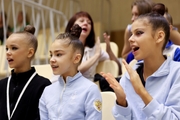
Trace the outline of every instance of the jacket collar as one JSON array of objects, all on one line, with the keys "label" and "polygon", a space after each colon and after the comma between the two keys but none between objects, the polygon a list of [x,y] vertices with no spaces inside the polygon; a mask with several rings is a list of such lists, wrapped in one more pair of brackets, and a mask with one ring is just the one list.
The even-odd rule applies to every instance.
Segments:
[{"label": "jacket collar", "polygon": [[[166,75],[169,74],[170,66],[170,62],[173,60],[169,57],[167,57],[167,58],[163,63],[158,69],[158,70],[154,72],[151,76],[152,77],[161,77]],[[138,62],[137,62],[135,66],[132,68],[135,70],[142,64],[144,64],[144,61],[142,60]],[[125,76],[129,79],[130,79],[129,74],[126,72]]]},{"label": "jacket collar", "polygon": [[66,81],[66,83],[65,83],[63,77],[61,75],[58,80],[60,83],[60,84],[70,84],[72,82],[76,80],[80,77],[82,76],[81,72],[78,72],[75,76],[71,77],[72,76],[67,76]]},{"label": "jacket collar", "polygon": [[17,83],[22,83],[23,82],[24,83],[28,81],[28,80],[35,71],[35,68],[34,67],[30,67],[32,68],[28,71],[20,73],[15,73],[13,68],[13,70],[11,70],[12,79],[11,77],[12,81],[12,82]]}]

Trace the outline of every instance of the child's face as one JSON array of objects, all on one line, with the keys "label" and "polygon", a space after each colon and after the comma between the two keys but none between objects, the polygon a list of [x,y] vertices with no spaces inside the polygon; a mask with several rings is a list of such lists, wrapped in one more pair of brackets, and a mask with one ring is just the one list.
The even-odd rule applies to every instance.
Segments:
[{"label": "child's face", "polygon": [[153,35],[152,26],[149,24],[147,19],[139,19],[135,21],[132,24],[132,35],[129,39],[130,45],[135,58],[136,59],[138,60],[145,59],[156,51],[155,47],[156,45]]},{"label": "child's face", "polygon": [[25,70],[26,68],[30,66],[29,57],[29,51],[30,47],[28,46],[28,42],[26,41],[27,37],[26,39],[25,35],[21,34],[13,34],[7,39],[6,44],[6,55],[8,63],[10,68],[14,68],[16,72],[20,72]]},{"label": "child's face", "polygon": [[61,40],[56,40],[52,43],[51,47],[50,52],[51,59],[50,57],[50,64],[52,68],[54,74],[57,75],[61,75],[66,78],[68,76],[74,76],[72,72],[72,70],[74,70],[75,69],[73,65],[73,60],[74,54],[73,54],[74,52],[72,46],[73,45],[68,45]]},{"label": "child's face", "polygon": [[[80,17],[76,20],[74,24],[78,24],[82,29],[82,31],[80,37],[86,37],[87,38],[90,33],[91,29],[91,21],[86,17],[82,17],[84,16]],[[82,42],[84,43],[83,40]]]},{"label": "child's face", "polygon": [[135,4],[132,9],[132,16],[131,20],[133,23],[135,19],[139,16],[139,12],[137,6]]}]

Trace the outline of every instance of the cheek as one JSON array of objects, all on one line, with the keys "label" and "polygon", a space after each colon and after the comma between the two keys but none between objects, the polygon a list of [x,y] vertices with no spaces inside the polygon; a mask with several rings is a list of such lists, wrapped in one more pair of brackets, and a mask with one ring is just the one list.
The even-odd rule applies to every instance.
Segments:
[{"label": "cheek", "polygon": [[17,50],[18,51],[14,51],[13,50],[12,55],[17,56],[18,54],[19,57],[24,56],[25,58],[26,52],[25,51],[21,51]]},{"label": "cheek", "polygon": [[92,28],[92,27],[90,24],[89,26],[90,32]]}]

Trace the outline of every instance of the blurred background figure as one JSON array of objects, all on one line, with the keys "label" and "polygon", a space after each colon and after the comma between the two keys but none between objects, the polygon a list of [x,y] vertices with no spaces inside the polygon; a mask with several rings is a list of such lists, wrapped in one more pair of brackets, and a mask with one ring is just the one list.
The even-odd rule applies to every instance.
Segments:
[{"label": "blurred background figure", "polygon": [[[3,14],[4,13],[0,12],[0,44],[1,46],[4,42],[4,30],[3,23],[4,25],[3,20]],[[6,39],[11,33],[11,27],[10,26],[6,24],[7,16],[5,12],[4,14],[5,25],[6,33]]]},{"label": "blurred background figure", "polygon": [[23,15],[23,11],[19,11],[17,19],[16,31],[14,28],[13,31],[15,32],[19,31],[23,31],[25,26],[29,24],[29,21],[28,16],[29,15],[25,14],[25,21],[26,21],[24,26]]},{"label": "blurred background figure", "polygon": [[[152,10],[153,3],[149,2],[151,1],[139,0],[135,0],[131,5],[131,10],[132,16],[131,18],[132,24],[136,18],[140,15],[141,15],[151,12]],[[128,55],[131,51],[130,45],[128,39],[130,38],[131,34],[131,24],[129,24],[126,29],[125,31],[124,38],[124,44],[121,55],[123,57],[121,58],[128,59],[127,57]],[[128,63],[130,62],[127,59]]]}]

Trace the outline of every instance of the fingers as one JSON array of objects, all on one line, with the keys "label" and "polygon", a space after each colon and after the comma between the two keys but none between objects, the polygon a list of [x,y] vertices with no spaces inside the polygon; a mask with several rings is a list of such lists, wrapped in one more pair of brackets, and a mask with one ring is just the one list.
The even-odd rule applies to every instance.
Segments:
[{"label": "fingers", "polygon": [[108,73],[105,73],[101,72],[101,74],[106,80],[106,81],[111,85],[109,86],[113,88],[118,86],[119,84],[112,74]]},{"label": "fingers", "polygon": [[108,36],[107,33],[103,33],[104,38],[106,38]]},{"label": "fingers", "polygon": [[110,40],[110,35],[106,34],[108,33],[103,33],[103,36],[105,40]]},{"label": "fingers", "polygon": [[124,65],[126,69],[130,76],[131,76],[131,75],[133,72],[134,71],[128,63],[123,59],[122,62]]}]

